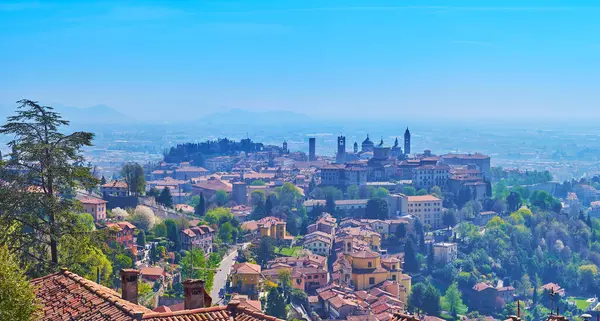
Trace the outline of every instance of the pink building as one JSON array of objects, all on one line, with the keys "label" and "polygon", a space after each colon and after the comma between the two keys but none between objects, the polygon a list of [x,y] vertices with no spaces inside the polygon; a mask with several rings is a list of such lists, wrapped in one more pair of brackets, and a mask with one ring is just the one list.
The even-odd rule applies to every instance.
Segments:
[{"label": "pink building", "polygon": [[195,226],[185,229],[181,231],[181,237],[182,249],[186,250],[190,250],[193,248],[202,248],[207,255],[212,252],[212,248],[214,229],[206,225],[202,225],[200,226]]},{"label": "pink building", "polygon": [[79,200],[86,212],[91,214],[94,218],[94,222],[104,221],[106,218],[106,207],[107,201],[100,199],[92,197],[87,197],[87,196]]}]

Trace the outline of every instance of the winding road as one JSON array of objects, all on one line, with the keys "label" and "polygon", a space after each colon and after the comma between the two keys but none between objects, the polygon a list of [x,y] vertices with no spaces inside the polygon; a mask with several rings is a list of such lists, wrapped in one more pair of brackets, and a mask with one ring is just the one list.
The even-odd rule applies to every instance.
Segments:
[{"label": "winding road", "polygon": [[223,305],[222,301],[224,297],[224,289],[222,295],[220,295],[220,291],[225,288],[227,280],[233,264],[237,255],[237,250],[235,250],[225,257],[223,259],[215,275],[212,289],[210,294],[213,300],[213,304]]}]

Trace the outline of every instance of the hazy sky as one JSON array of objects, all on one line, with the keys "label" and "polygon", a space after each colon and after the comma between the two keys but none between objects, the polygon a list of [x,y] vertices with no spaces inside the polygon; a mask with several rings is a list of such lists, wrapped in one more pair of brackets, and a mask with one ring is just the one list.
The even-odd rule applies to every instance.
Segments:
[{"label": "hazy sky", "polygon": [[228,108],[242,108],[250,110],[292,110],[311,115],[381,118],[430,116],[477,119],[520,116],[530,117],[539,113],[559,119],[600,117],[600,3],[596,0],[499,0],[329,1],[325,0],[207,1],[68,1],[13,2],[2,0],[0,4],[0,105],[25,97],[51,103],[82,107],[104,104],[140,119],[180,120],[194,118]]}]

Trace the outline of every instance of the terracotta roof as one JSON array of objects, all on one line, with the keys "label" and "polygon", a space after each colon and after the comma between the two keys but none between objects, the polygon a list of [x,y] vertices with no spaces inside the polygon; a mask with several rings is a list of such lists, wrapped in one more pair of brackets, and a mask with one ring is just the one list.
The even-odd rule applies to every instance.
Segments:
[{"label": "terracotta roof", "polygon": [[393,315],[393,317],[389,320],[392,321],[421,321],[415,316],[402,313],[397,313]]},{"label": "terracotta roof", "polygon": [[263,314],[254,307],[243,305],[238,301],[233,300],[226,306],[219,306],[187,310],[175,311],[168,307],[159,307],[154,312],[143,306],[123,300],[117,292],[65,270],[32,280],[31,282],[35,289],[37,298],[42,306],[43,315],[40,320],[83,320],[128,321],[140,320],[155,321],[197,321],[201,320],[220,321],[284,321],[277,318]]},{"label": "terracotta roof", "polygon": [[261,266],[256,264],[245,262],[244,263],[234,264],[232,270],[232,274],[257,274],[261,272]]},{"label": "terracotta roof", "polygon": [[190,227],[197,226],[201,221],[202,220],[194,219],[189,221],[189,225]]},{"label": "terracotta roof", "polygon": [[258,229],[258,225],[256,221],[248,221],[243,223],[242,223],[241,227],[246,230],[253,231],[257,230]]},{"label": "terracotta roof", "polygon": [[408,196],[408,201],[410,202],[429,201],[441,201],[440,199],[434,196],[430,195],[422,195],[420,196]]},{"label": "terracotta roof", "polygon": [[92,197],[87,197],[87,196],[80,199],[79,200],[81,203],[86,204],[97,204],[95,205],[106,204],[107,202],[107,201],[100,199]]},{"label": "terracotta roof", "polygon": [[209,171],[206,169],[201,167],[189,166],[185,166],[187,167],[182,167],[175,170],[177,172],[204,172],[208,173]]},{"label": "terracotta roof", "polygon": [[348,254],[353,257],[360,258],[375,258],[380,257],[380,254],[374,252],[368,249],[357,252],[352,253]]},{"label": "terracotta roof", "polygon": [[473,286],[473,290],[477,291],[478,292],[482,291],[489,288],[493,288],[491,286],[485,283],[481,282]]},{"label": "terracotta roof", "polygon": [[181,210],[182,212],[186,212],[193,213],[195,210],[193,206],[186,204],[176,204],[175,207],[177,211]]},{"label": "terracotta roof", "polygon": [[152,321],[198,321],[202,320],[219,321],[284,321],[275,317],[269,316],[255,310],[255,308],[249,308],[241,305],[239,301],[234,301],[232,300],[228,306],[215,306],[206,308],[202,308],[190,310],[185,310],[173,312],[157,313],[155,312],[144,314],[143,320]]},{"label": "terracotta roof", "polygon": [[197,235],[190,229],[185,229],[181,231],[183,232],[181,233],[183,233],[189,237],[192,238],[193,238]]},{"label": "terracotta roof", "polygon": [[232,185],[219,179],[208,179],[210,180],[200,181],[193,185],[193,187],[199,188],[207,190],[212,190],[216,191],[221,190],[228,192],[232,192]]},{"label": "terracotta roof", "polygon": [[164,270],[163,268],[159,267],[141,267],[140,270],[140,274],[143,276],[160,276],[163,274]]},{"label": "terracotta roof", "polygon": [[136,314],[150,313],[150,310],[142,306],[123,300],[117,292],[65,270],[32,280],[31,283],[35,289],[37,298],[43,306],[43,316],[40,320],[67,320],[71,319],[84,320],[135,320]]},{"label": "terracotta roof", "polygon": [[128,184],[126,182],[120,181],[112,181],[102,185],[101,187],[108,188],[128,188]]}]

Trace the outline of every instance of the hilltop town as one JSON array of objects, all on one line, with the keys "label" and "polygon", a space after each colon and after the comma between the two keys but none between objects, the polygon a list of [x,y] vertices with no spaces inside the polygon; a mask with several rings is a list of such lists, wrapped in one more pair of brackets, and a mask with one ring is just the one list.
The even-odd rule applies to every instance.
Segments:
[{"label": "hilltop town", "polygon": [[[559,307],[566,317],[576,317],[583,312],[598,315],[596,292],[600,287],[597,267],[600,263],[600,223],[600,178],[554,182],[551,173],[493,167],[491,157],[474,151],[466,154],[437,154],[430,150],[411,151],[411,131],[406,127],[401,140],[373,142],[369,136],[348,151],[345,136],[339,136],[334,158],[316,154],[316,139],[308,137],[308,154],[290,150],[286,141],[277,147],[246,139],[239,141],[224,139],[173,146],[160,162],[141,164],[130,162],[123,164],[119,174],[108,179],[85,166],[82,158],[74,158],[62,175],[79,183],[52,191],[46,180],[37,180],[36,157],[24,152],[28,147],[15,140],[12,152],[2,158],[3,196],[21,205],[18,213],[5,201],[2,209],[10,228],[3,237],[12,238],[27,255],[21,257],[33,282],[38,299],[49,305],[54,290],[64,295],[45,319],[61,318],[72,286],[78,286],[78,300],[94,302],[96,295],[119,303],[115,312],[150,320],[180,316],[189,318],[210,313],[296,320],[388,321],[403,315],[424,320],[500,320],[511,314],[528,321],[541,319]],[[55,237],[43,231],[44,218],[37,215],[38,202],[45,205],[43,212],[53,213],[56,199],[66,210],[59,209],[61,229],[57,243],[57,258],[49,261],[35,259],[36,244],[29,243],[38,228],[42,240]],[[86,305],[71,313],[92,313],[95,308]],[[37,106],[34,102],[24,101],[25,106]],[[24,228],[25,234],[13,233]]]}]

